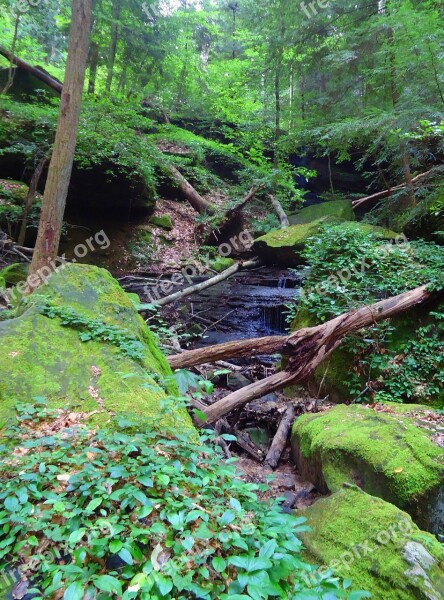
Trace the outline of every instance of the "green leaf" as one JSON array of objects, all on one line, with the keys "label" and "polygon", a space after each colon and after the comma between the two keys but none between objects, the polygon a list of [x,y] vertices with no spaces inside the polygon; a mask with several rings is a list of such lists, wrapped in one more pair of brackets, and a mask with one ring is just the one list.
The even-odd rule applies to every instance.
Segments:
[{"label": "green leaf", "polygon": [[91,512],[93,511],[102,504],[103,499],[101,498],[95,498],[89,502],[85,509],[86,512]]},{"label": "green leaf", "polygon": [[217,556],[212,559],[212,565],[215,571],[219,573],[225,572],[227,565],[226,561],[222,558]]},{"label": "green leaf", "polygon": [[122,548],[118,554],[119,557],[127,564],[132,565],[133,563],[133,559],[131,554],[126,548]]},{"label": "green leaf", "polygon": [[72,582],[65,591],[63,596],[63,600],[82,600],[84,595],[84,586],[79,582]]},{"label": "green leaf", "polygon": [[171,579],[166,577],[161,574],[157,573],[159,574],[156,574],[156,583],[160,593],[162,596],[166,596],[172,589],[173,587],[173,583]]},{"label": "green leaf", "polygon": [[261,548],[259,552],[259,556],[261,557],[270,558],[272,557],[277,547],[277,543],[275,539],[270,539],[269,541],[264,544]]},{"label": "green leaf", "polygon": [[146,487],[153,487],[153,481],[151,477],[147,476],[143,476],[139,478],[138,479],[137,481]]},{"label": "green leaf", "polygon": [[123,546],[123,545],[122,541],[118,540],[112,540],[109,545],[110,553],[111,551],[114,555],[115,554],[119,553]]},{"label": "green leaf", "polygon": [[86,532],[86,528],[80,528],[80,529],[73,531],[70,535],[68,539],[68,543],[71,545],[75,545],[76,544],[82,539]]},{"label": "green leaf", "polygon": [[120,597],[122,596],[122,586],[119,580],[115,577],[108,575],[102,575],[94,578],[93,581],[94,585],[100,590],[109,593],[113,593]]},{"label": "green leaf", "polygon": [[20,509],[20,507],[19,502],[16,496],[9,496],[5,499],[4,503],[4,507],[10,512],[14,512]]}]

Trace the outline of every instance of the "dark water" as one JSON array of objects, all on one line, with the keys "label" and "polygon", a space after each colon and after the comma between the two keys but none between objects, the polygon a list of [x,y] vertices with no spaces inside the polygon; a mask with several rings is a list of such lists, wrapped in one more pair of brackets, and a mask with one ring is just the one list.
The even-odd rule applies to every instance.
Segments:
[{"label": "dark water", "polygon": [[[187,298],[186,305],[190,314],[195,316],[193,320],[201,326],[209,328],[199,345],[207,345],[235,340],[286,333],[287,329],[285,314],[286,310],[285,305],[292,302],[294,298],[298,296],[301,285],[301,274],[295,271],[269,268],[265,268],[252,272],[241,272],[225,281]],[[216,323],[212,327],[198,317]]]}]

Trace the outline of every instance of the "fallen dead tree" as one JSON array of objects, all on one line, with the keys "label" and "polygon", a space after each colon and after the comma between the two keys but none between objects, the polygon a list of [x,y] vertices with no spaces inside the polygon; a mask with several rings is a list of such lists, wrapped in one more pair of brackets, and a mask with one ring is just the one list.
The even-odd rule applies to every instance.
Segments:
[{"label": "fallen dead tree", "polygon": [[61,94],[63,86],[61,82],[54,78],[48,73],[42,69],[34,66],[21,59],[17,56],[13,54],[3,47],[0,47],[0,54],[9,60],[13,64],[32,74],[50,87],[59,94]]},{"label": "fallen dead tree", "polygon": [[258,260],[251,260],[245,262],[239,261],[215,276],[197,284],[188,287],[182,290],[154,301],[149,304],[141,304],[138,308],[139,312],[146,310],[152,306],[153,304],[157,306],[165,306],[192,294],[197,293],[217,284],[226,279],[240,270],[255,268],[259,267],[262,263]]},{"label": "fallen dead tree", "polygon": [[270,194],[266,196],[270,202],[275,212],[279,219],[281,227],[289,227],[290,223],[287,215],[278,199],[274,195]]},{"label": "fallen dead tree", "polygon": [[[407,188],[407,183],[404,183],[393,187],[371,195],[355,200],[352,203],[353,208],[355,209],[367,203],[372,201],[376,201],[387,197],[391,195],[395,192],[400,191]],[[420,174],[411,179],[410,184],[415,184],[423,179],[427,178],[427,177],[443,168],[442,166],[438,166],[440,167],[435,167],[426,172]]]},{"label": "fallen dead tree", "polygon": [[303,381],[340,345],[345,336],[371,324],[389,318],[426,301],[436,296],[436,292],[431,292],[425,285],[401,294],[341,315],[321,325],[301,329],[288,336],[273,336],[227,343],[184,352],[180,355],[169,357],[168,361],[173,369],[184,368],[215,360],[262,354],[280,353],[288,357],[285,370],[249,385],[228,395],[205,409],[206,421],[211,423],[216,421],[234,409],[266,394]]},{"label": "fallen dead tree", "polygon": [[204,214],[211,215],[215,214],[215,207],[201,196],[181,173],[178,169],[171,165],[167,165],[168,172],[177,184],[179,189],[194,209],[200,214]]},{"label": "fallen dead tree", "polygon": [[241,217],[242,211],[248,202],[249,202],[255,197],[258,192],[264,188],[264,185],[260,184],[261,185],[253,185],[247,194],[241,201],[226,212],[216,230],[212,231],[207,239],[207,243],[216,242],[225,234],[227,233],[234,222]]}]

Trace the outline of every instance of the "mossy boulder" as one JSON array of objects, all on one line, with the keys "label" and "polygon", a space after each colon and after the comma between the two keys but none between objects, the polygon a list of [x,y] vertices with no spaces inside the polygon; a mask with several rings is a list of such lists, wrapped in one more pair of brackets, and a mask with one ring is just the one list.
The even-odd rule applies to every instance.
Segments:
[{"label": "mossy boulder", "polygon": [[[177,392],[170,368],[158,347],[154,336],[138,313],[132,300],[106,270],[88,265],[68,265],[52,274],[47,283],[20,305],[16,317],[0,322],[0,428],[13,415],[16,402],[31,402],[33,397],[45,397],[50,407],[68,407],[73,412],[92,413],[91,422],[98,425],[112,425],[116,414],[136,414],[138,419],[161,430],[169,428],[193,429],[187,411],[167,399]],[[104,328],[102,336],[90,338],[88,327],[75,328],[77,316],[82,322],[88,321],[95,330]],[[71,317],[62,325],[60,310],[69,310]],[[52,306],[57,316],[49,317],[42,307]],[[119,339],[120,345],[107,339],[110,333]],[[130,348],[138,348],[137,356],[130,352]]]},{"label": "mossy boulder", "polygon": [[318,233],[322,225],[329,223],[335,224],[338,223],[342,227],[348,230],[358,230],[365,233],[372,234],[378,238],[384,240],[393,240],[399,237],[397,233],[386,228],[374,226],[368,224],[349,221],[341,221],[335,217],[330,216],[326,216],[311,222],[292,226],[272,231],[258,238],[254,241],[253,248],[256,253],[266,262],[270,264],[278,264],[282,266],[297,266],[304,263],[304,259],[302,254],[308,239]]},{"label": "mossy boulder", "polygon": [[232,258],[227,257],[217,256],[215,259],[210,262],[210,268],[218,273],[219,273],[227,269],[232,266],[235,262]]},{"label": "mossy boulder", "polygon": [[350,221],[354,221],[356,220],[351,200],[336,200],[334,201],[324,202],[306,207],[294,213],[289,215],[289,219],[290,225],[306,224],[324,217],[333,217],[339,220]]},{"label": "mossy boulder", "polygon": [[370,591],[374,600],[441,600],[444,596],[444,548],[433,536],[419,529],[407,514],[388,502],[371,496],[354,486],[346,486],[329,497],[318,501],[302,513],[307,519],[313,531],[302,534],[305,549],[303,553],[305,559],[324,566],[310,575],[310,582],[313,587],[328,567],[333,568],[336,574],[353,581],[353,589]]},{"label": "mossy boulder", "polygon": [[162,228],[169,231],[173,228],[173,224],[171,219],[169,215],[164,215],[160,216],[154,215],[150,218],[150,222],[153,226]]},{"label": "mossy boulder", "polygon": [[306,414],[297,419],[293,428],[291,442],[293,459],[303,477],[313,482],[322,493],[338,491],[345,482],[354,483],[370,494],[383,498],[409,513],[420,527],[436,533],[444,533],[444,507],[443,450],[431,441],[429,431],[419,427],[404,413],[391,409],[391,413],[378,411],[358,405],[341,405],[321,414]]}]

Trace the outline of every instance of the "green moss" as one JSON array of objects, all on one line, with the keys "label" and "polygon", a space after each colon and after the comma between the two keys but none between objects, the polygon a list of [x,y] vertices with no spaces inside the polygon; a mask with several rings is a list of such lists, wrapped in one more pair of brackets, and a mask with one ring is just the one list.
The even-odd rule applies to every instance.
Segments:
[{"label": "green moss", "polygon": [[253,245],[254,250],[267,262],[272,263],[277,263],[288,266],[296,266],[305,262],[302,254],[308,239],[318,233],[322,225],[330,223],[335,224],[348,231],[357,231],[368,234],[372,234],[380,239],[389,240],[398,238],[398,233],[385,228],[373,226],[368,224],[345,221],[340,222],[336,217],[330,216],[325,216],[309,223],[305,223],[284,228],[270,232],[256,239]]},{"label": "green moss", "polygon": [[291,225],[304,224],[312,222],[326,216],[334,217],[337,219],[347,221],[355,221],[355,216],[351,201],[345,200],[338,200],[334,201],[326,202],[306,207],[293,214],[289,215],[289,220]]},{"label": "green moss", "polygon": [[169,215],[166,215],[158,216],[155,215],[150,218],[150,223],[154,226],[162,228],[167,230],[171,230],[173,228],[173,224],[171,219]]},{"label": "green moss", "polygon": [[[46,396],[50,406],[69,406],[70,410],[81,412],[95,412],[91,421],[100,425],[111,422],[115,414],[135,413],[159,429],[180,427],[193,428],[185,410],[180,408],[164,413],[167,396],[178,393],[170,368],[157,346],[155,338],[135,309],[133,302],[106,270],[86,265],[69,265],[62,271],[53,274],[47,283],[29,298],[26,305],[22,304],[20,316],[0,323],[0,427],[12,414],[16,402],[26,402],[36,396]],[[144,349],[142,363],[129,359],[114,345],[97,341],[82,342],[75,328],[61,326],[59,319],[46,317],[39,312],[40,302],[49,297],[56,306],[68,307],[85,317],[95,319],[102,317],[105,323],[124,329],[132,339],[141,341]]]},{"label": "green moss", "polygon": [[307,414],[300,417],[293,426],[292,439],[293,455],[301,471],[309,474],[315,465],[321,469],[321,475],[329,491],[337,491],[344,482],[356,483],[367,492],[382,498],[409,512],[424,527],[430,526],[429,521],[437,519],[434,510],[442,483],[443,451],[428,438],[430,434],[412,424],[408,418],[402,418],[400,414],[392,415],[357,405],[341,405],[321,414]]},{"label": "green moss", "polygon": [[0,271],[0,277],[5,281],[6,285],[10,285],[12,286],[22,281],[25,281],[28,275],[29,267],[28,263],[14,263],[9,265]]},{"label": "green moss", "polygon": [[219,273],[227,269],[232,266],[235,262],[232,258],[231,258],[219,256],[218,257],[211,261],[210,264],[210,268],[215,271]]},{"label": "green moss", "polygon": [[[444,595],[444,550],[434,537],[418,529],[408,515],[389,503],[371,496],[353,486],[343,488],[328,498],[320,500],[303,512],[312,528],[311,532],[303,534],[304,558],[308,561],[327,566],[332,566],[337,574],[353,580],[353,588],[370,591],[375,600],[395,600],[430,599],[439,600]],[[312,574],[313,583],[316,583],[316,574]]]}]

